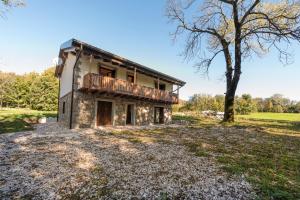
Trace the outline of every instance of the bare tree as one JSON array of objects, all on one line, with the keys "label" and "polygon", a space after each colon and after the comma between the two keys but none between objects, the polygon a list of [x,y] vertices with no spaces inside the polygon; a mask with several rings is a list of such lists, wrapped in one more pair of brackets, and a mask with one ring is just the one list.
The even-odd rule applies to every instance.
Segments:
[{"label": "bare tree", "polygon": [[186,37],[186,44],[184,52],[185,59],[196,58],[200,61],[195,65],[199,68],[207,72],[213,61],[219,54],[224,56],[226,67],[226,83],[225,108],[224,121],[229,122],[234,122],[234,100],[241,73],[242,61],[254,55],[262,56],[272,50],[278,50],[280,61],[287,64],[291,62],[291,55],[288,50],[293,41],[300,42],[300,29],[299,25],[300,13],[300,5],[299,1],[291,0],[273,1],[249,0],[169,0],[167,6],[167,15],[170,20],[176,24],[176,29],[174,33],[174,39],[180,35]]},{"label": "bare tree", "polygon": [[24,1],[22,0],[0,0],[0,17],[4,17],[6,12],[11,8],[14,7],[20,7],[25,5]]}]

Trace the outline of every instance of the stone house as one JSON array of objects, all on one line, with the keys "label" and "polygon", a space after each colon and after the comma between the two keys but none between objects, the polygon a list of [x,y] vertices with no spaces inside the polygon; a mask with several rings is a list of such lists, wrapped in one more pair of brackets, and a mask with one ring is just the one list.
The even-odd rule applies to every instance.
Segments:
[{"label": "stone house", "polygon": [[137,63],[113,54],[75,39],[71,39],[61,45],[59,55],[59,62],[56,68],[55,74],[59,79],[58,121],[64,124],[69,128],[94,127],[106,125],[144,125],[170,123],[172,115],[171,105],[178,103],[179,97],[179,88],[185,85],[185,82]]}]

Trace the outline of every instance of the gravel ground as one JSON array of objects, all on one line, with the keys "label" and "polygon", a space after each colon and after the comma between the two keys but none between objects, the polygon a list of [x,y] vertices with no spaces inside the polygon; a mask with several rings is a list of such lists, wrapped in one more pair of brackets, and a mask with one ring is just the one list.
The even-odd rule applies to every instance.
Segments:
[{"label": "gravel ground", "polygon": [[[189,152],[185,146],[179,144],[148,141],[144,142],[131,141],[116,134],[110,134],[109,131],[89,129],[72,130],[66,129],[56,123],[38,124],[35,131],[13,133],[0,135],[0,199],[17,199],[21,198],[38,199],[168,199],[251,199],[255,196],[251,187],[242,177],[229,177],[221,170],[212,157],[198,157]],[[178,127],[178,130],[187,131],[188,129]]]}]

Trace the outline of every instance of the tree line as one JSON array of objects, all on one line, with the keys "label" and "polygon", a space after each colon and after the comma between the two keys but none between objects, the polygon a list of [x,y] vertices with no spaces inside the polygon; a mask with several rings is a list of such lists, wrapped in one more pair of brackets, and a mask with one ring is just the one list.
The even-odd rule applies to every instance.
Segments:
[{"label": "tree line", "polygon": [[27,108],[37,110],[52,111],[57,109],[58,82],[54,75],[55,67],[50,68],[41,73],[32,72],[21,75],[18,75],[14,73],[0,72],[0,108],[4,107],[23,108]]},{"label": "tree line", "polygon": [[[20,75],[14,73],[0,72],[0,107],[23,108],[38,110],[50,111],[57,110],[58,80],[54,75],[55,67],[52,67],[41,73],[33,72]],[[254,112],[265,112],[288,113],[300,113],[300,102],[294,101],[287,98],[280,94],[275,94],[268,98],[252,98],[252,96],[248,94],[243,94],[243,95],[235,97],[235,112],[238,114],[248,114]],[[173,108],[174,111],[202,111],[206,110],[219,111],[224,112],[225,95],[219,95],[195,94],[187,101],[181,101],[179,105],[175,105]]]},{"label": "tree line", "polygon": [[[287,113],[300,113],[300,101],[294,101],[287,98],[280,94],[275,94],[268,98],[254,98],[249,94],[243,94],[243,95],[235,97],[235,112],[238,114],[249,114],[253,112],[264,112]],[[206,110],[219,111],[223,112],[224,108],[225,96],[223,95],[215,95],[215,96],[204,94],[194,94],[188,101],[182,102],[178,105],[174,106],[174,111],[202,111]]]}]

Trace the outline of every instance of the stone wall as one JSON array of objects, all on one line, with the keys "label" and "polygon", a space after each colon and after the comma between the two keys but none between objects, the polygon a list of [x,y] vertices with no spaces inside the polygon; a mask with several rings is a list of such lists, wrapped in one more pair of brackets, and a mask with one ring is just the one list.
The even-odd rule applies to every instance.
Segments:
[{"label": "stone wall", "polygon": [[[70,117],[71,101],[71,92],[68,93],[62,97],[60,98],[59,103],[59,108],[58,121],[62,123],[66,126],[69,127]],[[65,101],[65,111],[63,114],[63,104]]]},{"label": "stone wall", "polygon": [[154,105],[152,103],[142,102],[138,101],[136,105],[135,112],[136,116],[135,117],[136,125],[146,125],[153,124],[154,122]]},{"label": "stone wall", "polygon": [[[100,100],[112,101],[113,125],[119,126],[126,125],[126,113],[127,105],[129,104],[133,105],[134,113],[133,111],[134,119],[133,123],[136,125],[147,125],[154,124],[154,107],[164,107],[164,122],[167,124],[171,122],[171,105],[167,104],[160,104],[151,102],[141,101],[133,99],[122,98],[118,98],[108,95],[102,95],[85,92],[76,91],[74,92],[73,107],[73,113],[72,128],[81,128],[96,127],[96,113],[97,101]],[[69,94],[60,99],[59,120],[68,127],[69,126],[70,112],[71,92]],[[62,102],[66,101],[65,114],[62,114]]]},{"label": "stone wall", "polygon": [[172,121],[172,107],[169,103],[168,105],[165,105],[164,108],[164,123],[166,124],[170,124]]},{"label": "stone wall", "polygon": [[[134,125],[149,125],[154,123],[154,107],[164,107],[164,122],[167,124],[171,122],[171,104],[162,104],[125,98],[116,97],[106,94],[101,94],[85,92],[82,92],[78,90],[79,85],[82,78],[81,73],[82,69],[80,69],[81,63],[80,60],[75,67],[74,76],[74,92],[73,107],[72,124],[72,128],[79,128],[96,127],[96,108],[97,100],[105,100],[113,102],[113,125],[126,125],[126,111],[128,103],[134,105]],[[69,127],[70,112],[71,102],[71,92],[61,98],[60,97],[59,121]],[[62,102],[66,101],[65,114],[62,114]]]},{"label": "stone wall", "polygon": [[114,125],[118,126],[121,125],[126,125],[126,111],[127,107],[126,109],[127,104],[124,102],[122,102],[122,99],[112,99],[115,100],[114,105]]},{"label": "stone wall", "polygon": [[77,92],[74,92],[73,109],[73,117],[72,124],[73,128],[85,128],[94,127],[96,122],[95,120],[96,116],[95,97],[90,93],[84,93],[79,91],[75,91]]}]

